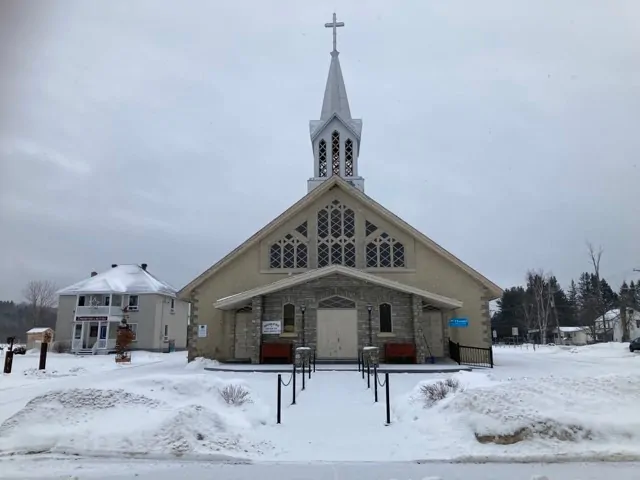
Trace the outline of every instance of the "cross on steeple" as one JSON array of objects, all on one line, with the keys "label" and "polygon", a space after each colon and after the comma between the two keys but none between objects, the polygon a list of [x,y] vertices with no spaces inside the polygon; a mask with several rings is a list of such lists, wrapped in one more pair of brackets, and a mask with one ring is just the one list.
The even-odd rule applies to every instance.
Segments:
[{"label": "cross on steeple", "polygon": [[330,23],[325,23],[325,27],[328,28],[332,28],[333,30],[333,52],[337,52],[337,27],[343,27],[345,26],[344,22],[337,22],[337,20],[336,13],[333,13],[333,21]]}]

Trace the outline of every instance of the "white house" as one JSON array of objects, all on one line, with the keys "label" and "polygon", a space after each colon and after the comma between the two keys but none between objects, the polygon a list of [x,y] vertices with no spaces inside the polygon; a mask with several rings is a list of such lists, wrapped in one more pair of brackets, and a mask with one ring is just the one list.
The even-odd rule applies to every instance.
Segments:
[{"label": "white house", "polygon": [[[607,312],[604,317],[606,321],[606,327],[607,331],[612,331],[612,338],[614,342],[622,342],[623,333],[620,309],[614,309]],[[632,339],[640,337],[640,312],[631,309],[627,309],[627,320],[629,339]],[[601,332],[603,325],[603,316],[601,316],[596,319],[596,328]]]},{"label": "white house", "polygon": [[189,312],[189,303],[176,298],[176,289],[167,283],[158,279],[148,272],[147,264],[137,265],[121,265],[113,264],[111,269],[101,273],[91,272],[91,276],[59,291],[59,302],[56,327],[56,340],[68,342],[73,353],[96,354],[114,352],[118,326],[126,314],[131,329],[135,336],[131,348],[154,351],[167,351],[172,345],[176,350],[187,349],[187,328]]},{"label": "white house", "polygon": [[575,346],[585,345],[591,342],[591,336],[588,327],[580,326],[561,326],[558,328],[559,332],[556,332],[556,343],[566,345],[577,345]]}]

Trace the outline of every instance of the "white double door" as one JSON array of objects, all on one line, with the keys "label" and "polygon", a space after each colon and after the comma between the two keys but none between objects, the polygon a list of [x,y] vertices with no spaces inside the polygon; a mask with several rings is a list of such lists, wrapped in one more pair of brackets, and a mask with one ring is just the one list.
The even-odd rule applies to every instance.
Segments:
[{"label": "white double door", "polygon": [[357,359],[358,354],[357,309],[319,309],[317,312],[317,345],[316,350],[318,358],[353,359]]}]

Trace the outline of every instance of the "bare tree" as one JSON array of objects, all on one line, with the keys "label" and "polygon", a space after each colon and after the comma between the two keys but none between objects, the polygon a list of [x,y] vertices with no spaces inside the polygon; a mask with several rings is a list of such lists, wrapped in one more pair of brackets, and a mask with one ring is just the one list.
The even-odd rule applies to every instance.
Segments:
[{"label": "bare tree", "polygon": [[[594,320],[595,334],[600,333],[596,330],[602,330],[603,341],[607,341],[609,331],[611,330],[606,315],[612,305],[605,299],[602,290],[600,271],[600,264],[602,255],[604,250],[601,246],[595,248],[592,243],[587,242],[587,247],[589,252],[589,256],[594,270],[595,280],[595,297],[593,301],[594,308],[597,313],[597,316],[602,318],[601,327],[599,322]],[[596,338],[594,335],[594,341]]]},{"label": "bare tree", "polygon": [[32,280],[27,283],[23,291],[23,294],[30,308],[32,317],[33,327],[35,327],[41,320],[43,311],[48,308],[51,308],[55,306],[57,302],[57,294],[56,296],[57,287],[54,282],[46,280]]},{"label": "bare tree", "polygon": [[538,271],[531,270],[527,272],[527,283],[528,287],[531,291],[533,303],[531,315],[531,321],[535,322],[540,333],[540,339],[542,344],[547,344],[547,333],[550,321],[552,317],[553,305],[553,294],[551,286],[551,274],[545,274],[542,270]]}]

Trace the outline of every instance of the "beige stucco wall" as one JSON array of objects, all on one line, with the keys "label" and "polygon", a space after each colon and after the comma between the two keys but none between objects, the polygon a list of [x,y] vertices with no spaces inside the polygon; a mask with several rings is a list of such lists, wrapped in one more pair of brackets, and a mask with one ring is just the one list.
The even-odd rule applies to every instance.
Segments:
[{"label": "beige stucco wall", "polygon": [[[302,272],[307,269],[268,271],[268,249],[271,244],[289,233],[306,220],[309,233],[309,268],[317,268],[317,257],[315,237],[317,229],[316,215],[318,210],[336,199],[352,208],[356,214],[356,235],[357,267],[371,273],[462,301],[465,305],[456,311],[448,312],[448,317],[467,317],[471,325],[467,329],[451,329],[451,339],[472,346],[486,346],[490,344],[490,336],[488,302],[486,290],[479,282],[461,268],[375,213],[370,206],[352,197],[340,188],[336,187],[319,198],[304,211],[296,214],[277,230],[218,270],[214,275],[197,287],[195,292],[181,291],[182,298],[195,298],[197,324],[208,324],[208,336],[197,340],[197,354],[223,360],[231,355],[230,340],[232,312],[224,312],[213,307],[213,303],[221,298],[286,278],[290,274]],[[370,221],[405,245],[406,268],[365,269],[365,219]]]},{"label": "beige stucco wall", "polygon": [[56,341],[61,342],[71,342],[72,328],[74,317],[77,300],[77,295],[63,295],[65,296],[59,296],[55,333],[56,331]]}]

